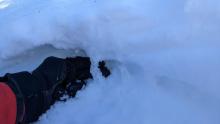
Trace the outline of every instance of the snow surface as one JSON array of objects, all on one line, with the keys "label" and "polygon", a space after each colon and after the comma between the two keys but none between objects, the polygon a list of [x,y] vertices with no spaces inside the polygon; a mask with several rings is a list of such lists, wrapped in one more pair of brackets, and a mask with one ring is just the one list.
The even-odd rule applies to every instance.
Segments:
[{"label": "snow surface", "polygon": [[[91,56],[93,63],[93,69],[94,81],[89,81],[89,85],[79,93],[75,99],[71,99],[64,103],[58,103],[51,108],[48,112],[41,117],[37,124],[148,124],[220,124],[220,53],[220,34],[220,0],[214,0],[119,0],[29,0],[12,0],[8,2],[1,0],[0,6],[6,3],[9,5],[0,8],[0,61],[15,56],[27,50],[41,45],[50,44],[57,48],[66,49],[82,48]],[[103,59],[109,59],[121,62],[113,68],[113,75],[107,79],[102,78],[96,67],[97,61]]]}]

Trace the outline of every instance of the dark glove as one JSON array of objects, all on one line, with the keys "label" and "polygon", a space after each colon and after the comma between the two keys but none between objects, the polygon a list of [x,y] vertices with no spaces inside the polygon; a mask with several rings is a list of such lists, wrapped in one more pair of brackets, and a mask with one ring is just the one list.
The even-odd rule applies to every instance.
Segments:
[{"label": "dark glove", "polygon": [[[93,78],[90,72],[90,68],[91,64],[89,57],[80,57],[63,59],[54,57],[49,57],[36,69],[31,73],[27,72],[23,72],[12,74],[6,74],[5,78],[7,78],[8,84],[12,87],[16,87],[15,90],[20,91],[19,96],[16,97],[22,98],[23,102],[25,105],[25,114],[23,122],[25,123],[29,123],[37,120],[39,116],[47,110],[48,110],[51,105],[58,99],[56,94],[61,91],[71,86],[70,90],[65,92],[72,93],[69,95],[75,96],[76,92],[83,87],[86,79]],[[79,85],[76,83],[80,81]]]},{"label": "dark glove", "polygon": [[90,63],[90,58],[86,57],[76,57],[74,58],[66,58],[66,66],[68,67],[67,70],[67,82],[69,82],[79,80],[86,80],[90,78],[92,78],[92,76],[90,72],[91,62]]},{"label": "dark glove", "polygon": [[89,58],[87,57],[77,57],[73,58],[66,58],[66,66],[69,67],[65,70],[67,71],[66,73],[67,75],[65,81],[55,88],[53,95],[53,99],[61,101],[65,101],[67,99],[62,99],[62,96],[67,95],[70,97],[75,97],[76,94],[78,90],[82,89],[82,87],[86,85],[86,84],[85,80],[93,78],[90,72],[91,63]]}]

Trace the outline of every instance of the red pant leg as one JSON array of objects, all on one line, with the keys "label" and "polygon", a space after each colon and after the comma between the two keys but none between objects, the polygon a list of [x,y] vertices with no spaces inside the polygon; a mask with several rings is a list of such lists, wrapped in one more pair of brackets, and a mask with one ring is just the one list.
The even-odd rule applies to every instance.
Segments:
[{"label": "red pant leg", "polygon": [[16,104],[16,97],[12,90],[11,90],[9,86],[4,83],[1,83],[0,81],[0,124],[15,124],[16,122],[17,105]]}]

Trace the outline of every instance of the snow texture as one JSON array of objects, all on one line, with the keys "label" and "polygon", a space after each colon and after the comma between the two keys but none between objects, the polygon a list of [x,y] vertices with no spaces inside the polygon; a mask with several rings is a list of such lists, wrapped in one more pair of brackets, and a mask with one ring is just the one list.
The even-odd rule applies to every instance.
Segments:
[{"label": "snow texture", "polygon": [[[85,50],[92,59],[93,65],[92,72],[94,76],[94,80],[90,80],[88,86],[78,93],[76,98],[63,103],[57,103],[45,114],[40,119],[36,124],[147,124],[220,124],[220,53],[220,34],[220,0],[214,0],[119,0],[14,0],[6,1],[0,0],[0,26],[0,61],[4,60],[41,45],[50,44],[59,49],[71,49],[80,48]],[[97,68],[97,61],[103,59],[113,60],[120,62],[113,67],[113,73],[111,77],[107,79],[103,78]],[[32,66],[30,62],[28,66]]]}]

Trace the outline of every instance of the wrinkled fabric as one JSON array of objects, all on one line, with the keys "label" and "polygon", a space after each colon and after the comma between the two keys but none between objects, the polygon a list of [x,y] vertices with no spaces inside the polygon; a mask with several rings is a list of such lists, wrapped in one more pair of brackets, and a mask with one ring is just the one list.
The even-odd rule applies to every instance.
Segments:
[{"label": "wrinkled fabric", "polygon": [[16,97],[12,90],[11,90],[9,86],[8,86],[4,83],[0,82],[0,124],[15,124],[16,122],[16,116],[17,108],[16,101]]}]

